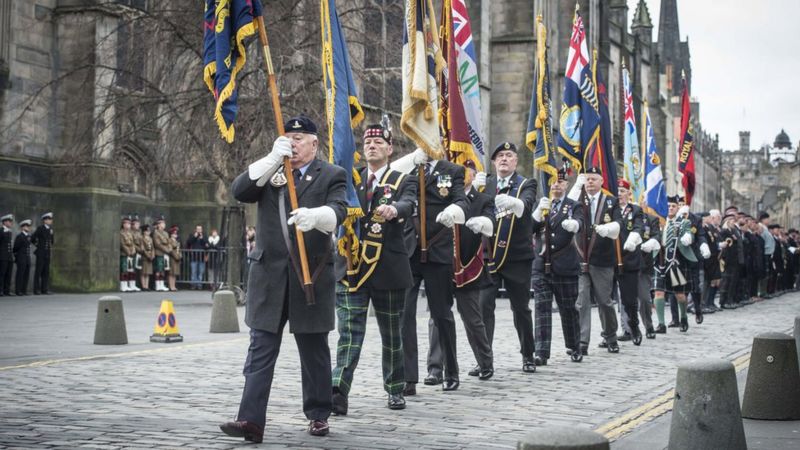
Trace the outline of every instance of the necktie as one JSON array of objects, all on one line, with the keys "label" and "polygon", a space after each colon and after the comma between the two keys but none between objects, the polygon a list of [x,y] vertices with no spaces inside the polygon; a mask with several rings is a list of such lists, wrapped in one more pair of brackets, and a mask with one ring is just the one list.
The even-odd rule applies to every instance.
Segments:
[{"label": "necktie", "polygon": [[560,203],[560,201],[559,199],[555,199],[552,204],[552,210],[556,212],[558,211]]},{"label": "necktie", "polygon": [[368,178],[366,189],[367,189],[366,193],[366,197],[367,205],[370,205],[373,197],[374,191],[374,182],[376,178],[374,174],[370,174]]},{"label": "necktie", "polygon": [[497,188],[497,192],[500,193],[505,187],[506,181],[504,178],[500,178],[498,181]]},{"label": "necktie", "polygon": [[591,202],[591,212],[592,210],[591,219],[593,224],[595,223],[597,208],[597,196],[593,196]]},{"label": "necktie", "polygon": [[301,169],[293,169],[292,173],[293,173],[295,184],[300,181],[302,174],[300,170]]}]

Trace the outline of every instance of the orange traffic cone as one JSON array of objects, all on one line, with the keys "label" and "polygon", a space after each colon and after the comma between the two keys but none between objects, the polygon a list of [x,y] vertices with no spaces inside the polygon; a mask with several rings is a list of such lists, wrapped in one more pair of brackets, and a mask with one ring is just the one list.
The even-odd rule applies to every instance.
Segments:
[{"label": "orange traffic cone", "polygon": [[152,334],[149,341],[153,342],[170,343],[183,341],[183,337],[180,335],[172,301],[167,300],[163,300],[160,309],[153,335]]}]

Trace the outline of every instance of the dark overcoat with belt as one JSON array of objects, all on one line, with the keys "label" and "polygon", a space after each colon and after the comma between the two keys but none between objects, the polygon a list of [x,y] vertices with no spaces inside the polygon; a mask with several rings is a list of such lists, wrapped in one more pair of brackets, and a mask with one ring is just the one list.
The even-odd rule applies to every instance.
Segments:
[{"label": "dark overcoat with belt", "polygon": [[[283,203],[286,218],[290,217],[290,203],[286,186],[276,187],[268,183],[259,188],[246,170],[234,180],[232,187],[234,197],[243,203],[258,203],[256,234],[256,245],[249,255],[250,263],[245,322],[249,327],[274,333],[279,333],[282,315],[287,313],[291,333],[319,333],[331,331],[335,325],[335,283],[333,265],[334,239],[331,235],[314,229],[304,233],[304,237],[310,272],[315,278],[313,282],[316,305],[308,306],[300,279],[288,254],[285,233],[296,256],[297,249],[296,238],[294,226],[288,226],[279,212],[279,205]],[[299,207],[313,208],[327,205],[335,211],[338,226],[344,220],[346,213],[346,174],[343,168],[315,159],[310,164],[296,186]],[[299,268],[299,258],[294,258]]]}]

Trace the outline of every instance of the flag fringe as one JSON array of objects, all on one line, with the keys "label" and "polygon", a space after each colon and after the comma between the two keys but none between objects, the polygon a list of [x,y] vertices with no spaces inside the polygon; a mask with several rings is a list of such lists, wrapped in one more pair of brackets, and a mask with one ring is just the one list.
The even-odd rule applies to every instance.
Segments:
[{"label": "flag fringe", "polygon": [[239,28],[236,34],[236,46],[240,56],[237,60],[234,67],[231,72],[230,80],[219,93],[216,104],[214,116],[219,127],[221,134],[228,144],[233,143],[235,136],[235,129],[233,124],[227,125],[222,114],[222,109],[224,102],[230,98],[236,88],[236,77],[246,63],[246,51],[243,40],[255,34],[255,27],[253,21]]}]

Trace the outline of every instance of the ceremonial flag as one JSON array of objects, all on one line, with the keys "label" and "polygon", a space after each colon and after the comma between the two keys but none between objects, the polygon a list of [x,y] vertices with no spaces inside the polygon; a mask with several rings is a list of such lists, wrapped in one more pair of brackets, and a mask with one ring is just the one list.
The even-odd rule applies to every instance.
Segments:
[{"label": "ceremonial flag", "polygon": [[534,72],[534,82],[526,136],[526,143],[529,149],[534,151],[534,168],[543,171],[542,183],[544,195],[549,195],[550,186],[557,181],[557,172],[556,161],[553,143],[549,70],[547,60],[546,37],[546,28],[542,22],[542,18],[540,14],[537,18],[537,37],[536,66]]},{"label": "ceremonial flag", "polygon": [[486,154],[481,111],[481,100],[477,61],[468,11],[464,0],[452,0],[453,37],[455,44],[457,69],[463,105],[472,145],[477,161],[482,161]]},{"label": "ceremonial flag", "polygon": [[260,0],[206,0],[204,16],[204,45],[203,58],[205,83],[214,96],[215,100],[214,116],[223,138],[228,143],[234,142],[235,130],[233,123],[238,111],[236,77],[245,64],[246,60],[245,40],[256,33],[254,18],[262,15],[262,8]]},{"label": "ceremonial flag", "polygon": [[466,117],[458,71],[452,12],[450,0],[444,0],[442,6],[442,25],[441,47],[445,53],[446,70],[442,71],[440,78],[440,85],[442,96],[440,103],[441,108],[442,130],[447,153],[447,159],[462,166],[467,160],[473,160],[476,170],[483,171],[482,159],[474,151],[468,122]]},{"label": "ceremonial flag", "polygon": [[695,167],[694,160],[693,129],[691,122],[691,108],[689,96],[688,84],[684,74],[682,80],[681,121],[681,141],[678,162],[678,169],[682,176],[682,184],[685,194],[686,204],[690,206],[695,190]]},{"label": "ceremonial flag", "polygon": [[569,49],[564,84],[562,109],[559,121],[558,149],[568,160],[575,169],[579,171],[583,168],[583,149],[581,145],[582,114],[581,105],[581,88],[582,80],[586,79],[591,68],[589,64],[589,57],[584,26],[576,3],[576,10],[574,15],[572,32],[569,44]]},{"label": "ceremonial flag", "polygon": [[629,71],[623,64],[622,73],[624,92],[624,178],[631,184],[632,197],[632,201],[640,204],[643,200],[644,188],[644,181],[640,156],[640,152],[636,128],[632,94],[632,90]]},{"label": "ceremonial flag", "polygon": [[659,156],[657,150],[653,127],[650,118],[647,103],[645,100],[642,114],[644,126],[642,141],[645,147],[645,152],[643,160],[643,167],[645,184],[644,191],[644,202],[643,209],[648,213],[656,215],[665,220],[668,213],[667,194]]},{"label": "ceremonial flag", "polygon": [[403,92],[401,124],[401,130],[433,159],[440,159],[444,156],[441,143],[438,114],[439,104],[437,80],[438,74],[444,69],[444,60],[439,47],[439,40],[434,10],[431,0],[406,0],[404,33],[402,59],[403,70],[402,85]]},{"label": "ceremonial flag", "polygon": [[584,152],[583,167],[600,167],[603,175],[603,191],[607,194],[617,196],[618,190],[616,168],[611,146],[611,129],[606,86],[597,70],[597,51],[594,50],[589,73],[582,78],[580,107],[582,120],[580,132],[580,142]]}]

